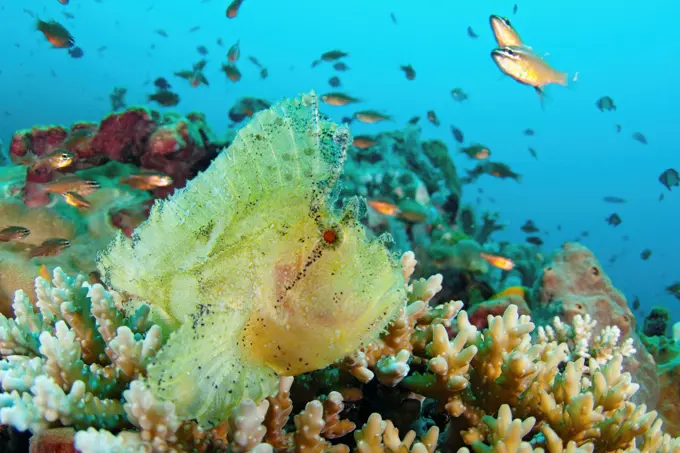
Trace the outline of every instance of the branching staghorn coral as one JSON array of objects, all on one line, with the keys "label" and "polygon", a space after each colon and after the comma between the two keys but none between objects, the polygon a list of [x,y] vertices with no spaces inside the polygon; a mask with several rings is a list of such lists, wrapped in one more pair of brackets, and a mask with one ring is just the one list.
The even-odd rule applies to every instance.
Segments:
[{"label": "branching staghorn coral", "polygon": [[[476,452],[537,451],[559,452],[564,451],[647,451],[680,452],[680,441],[662,433],[656,411],[648,412],[644,405],[637,406],[629,401],[640,386],[631,382],[631,375],[622,371],[623,358],[634,353],[628,341],[619,347],[615,329],[604,329],[596,339],[592,340],[593,321],[585,318],[568,328],[556,320],[554,328],[544,329],[532,340],[531,333],[535,327],[529,316],[519,316],[517,306],[510,305],[502,316],[489,316],[488,327],[480,331],[470,323],[460,304],[451,303],[436,307],[425,307],[411,285],[409,289],[409,304],[380,340],[365,347],[341,364],[364,382],[379,374],[381,362],[395,353],[386,340],[397,337],[401,344],[410,345],[410,360],[400,362],[406,371],[398,382],[392,382],[439,401],[439,406],[452,417],[447,436],[464,441]],[[406,279],[411,276],[414,265],[413,256],[405,254],[402,261]],[[436,292],[436,286],[429,286],[434,292],[426,292],[424,299],[429,300]],[[517,418],[518,426],[510,430],[511,418]],[[530,436],[529,442],[521,443],[524,436]],[[438,317],[428,314],[439,309]],[[636,437],[642,441],[636,445]]]},{"label": "branching staghorn coral", "polygon": [[[557,453],[562,452],[680,452],[680,440],[663,433],[656,413],[628,401],[638,387],[622,369],[623,356],[616,351],[611,361],[600,363],[591,349],[589,359],[573,355],[574,339],[568,334],[564,344],[547,337],[531,337],[532,324],[529,317],[518,315],[516,306],[510,306],[502,316],[490,316],[488,329],[479,330],[470,324],[459,302],[429,308],[424,302],[432,299],[442,285],[439,277],[409,281],[416,263],[413,254],[405,253],[401,262],[409,304],[378,340],[363,347],[366,357],[380,357],[366,362],[364,369],[348,369],[365,378],[369,372],[393,385],[441,400],[440,408],[451,417],[448,424],[421,429],[402,435],[392,422],[373,412],[357,430],[354,423],[344,418],[345,407],[339,391],[307,403],[304,410],[293,417],[296,426],[291,430],[288,422],[294,405],[289,394],[294,377],[279,377],[277,393],[258,404],[244,398],[221,425],[206,432],[194,422],[182,422],[172,402],[159,400],[142,379],[147,361],[136,354],[122,355],[124,349],[111,344],[126,328],[136,332],[137,347],[127,349],[140,354],[146,342],[161,342],[159,328],[148,325],[148,308],[142,305],[132,317],[122,314],[120,297],[98,285],[90,287],[81,276],[70,279],[55,269],[54,287],[38,278],[40,313],[35,313],[18,291],[15,306],[16,320],[3,320],[0,336],[3,353],[24,352],[4,358],[1,372],[3,390],[23,388],[1,396],[3,422],[35,432],[62,424],[89,429],[75,433],[74,445],[81,453],[178,452],[323,452],[385,452],[392,453],[448,451]],[[58,368],[48,368],[41,337],[57,351],[63,343],[51,344],[49,338],[64,339],[65,353],[74,354],[73,344],[97,344],[98,334],[102,337],[104,357],[111,356],[109,368],[122,363],[116,382],[123,390],[108,408],[115,408],[116,419],[104,420],[109,412],[101,411],[94,418],[87,401],[113,401],[85,396],[83,402],[71,400],[48,373]],[[62,310],[80,306],[69,315],[82,321],[88,311],[97,333],[80,337],[57,332]],[[69,393],[79,395],[89,385],[76,380]],[[60,377],[67,383],[73,371],[60,368]],[[563,325],[556,323],[555,332],[570,332]],[[352,433],[354,448],[342,443]],[[398,373],[385,373],[381,369],[400,369]],[[80,360],[90,353],[80,348]],[[122,370],[138,370],[136,377]],[[383,348],[384,356],[371,352]],[[346,360],[337,365],[347,370]],[[386,359],[391,367],[380,365]]]},{"label": "branching staghorn coral", "polygon": [[337,181],[341,173],[350,137],[349,131],[319,116],[317,97],[312,93],[260,112],[238,134],[231,146],[217,157],[208,169],[167,200],[154,205],[148,220],[136,230],[131,241],[121,234],[101,256],[99,268],[106,283],[147,300],[155,311],[165,314],[178,325],[149,369],[148,385],[157,397],[173,402],[181,420],[197,419],[202,427],[214,426],[225,420],[231,409],[246,398],[259,402],[275,393],[279,375],[292,376],[327,366],[376,338],[406,302],[402,272],[385,245],[385,237],[369,241],[359,219],[365,207],[357,198],[346,200],[341,211],[334,208]]},{"label": "branching staghorn coral", "polygon": [[161,346],[160,328],[147,323],[148,309],[140,308],[133,316],[125,317],[118,311],[121,297],[108,292],[100,285],[91,286],[82,275],[70,279],[58,267],[53,273],[52,283],[41,278],[36,278],[37,313],[24,291],[17,291],[13,305],[15,319],[0,318],[0,351],[4,357],[0,362],[0,386],[5,393],[0,394],[0,421],[22,430],[38,432],[52,426],[62,425],[84,427],[94,424],[111,429],[127,425],[123,415],[122,393],[133,380],[143,377],[150,359]]},{"label": "branching staghorn coral", "polygon": [[622,345],[618,345],[621,334],[620,329],[616,326],[605,326],[597,336],[593,338],[593,331],[598,322],[587,313],[585,316],[576,315],[573,320],[573,326],[563,322],[558,317],[554,318],[552,326],[539,326],[537,330],[540,343],[559,342],[568,344],[572,359],[583,358],[594,358],[599,364],[603,364],[611,360],[616,353],[624,357],[629,357],[636,353],[632,338],[628,338]]}]

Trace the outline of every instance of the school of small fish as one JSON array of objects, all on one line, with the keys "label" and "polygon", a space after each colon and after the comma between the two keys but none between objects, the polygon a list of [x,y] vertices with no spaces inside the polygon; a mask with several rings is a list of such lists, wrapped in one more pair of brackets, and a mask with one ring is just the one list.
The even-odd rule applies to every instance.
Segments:
[{"label": "school of small fish", "polygon": [[[538,95],[543,109],[547,86],[552,85],[567,86],[578,81],[578,71],[571,74],[554,68],[546,59],[547,53],[543,54],[526,44],[515,27],[506,16],[491,14],[488,23],[497,46],[490,50],[490,57],[502,74],[521,84],[532,88]],[[474,182],[483,175],[521,182],[521,176],[504,163],[492,161],[492,150],[481,143],[466,143],[465,133],[458,127],[450,123],[450,132],[456,143],[460,145],[459,152],[477,163],[461,180],[465,185]],[[340,75],[352,69],[347,61],[350,56],[349,52],[337,48],[325,51],[312,61],[311,68],[329,64],[338,74],[327,79],[330,90],[320,95],[320,100],[329,107],[352,106],[364,103],[363,99],[341,91],[343,83]],[[70,174],[42,185],[42,189],[77,209],[87,209],[92,205],[86,197],[99,188],[99,183],[80,179]],[[53,48],[66,50],[70,58],[79,59],[86,55],[66,26],[56,20],[42,20],[32,9],[24,8],[24,12],[35,20],[35,28]],[[394,217],[408,224],[425,223],[431,218],[419,204],[409,200],[396,204],[386,200],[368,200],[368,205],[379,214]],[[200,58],[177,70],[172,76],[186,81],[191,88],[210,87],[205,71],[212,50],[205,44],[198,44],[194,47]],[[57,171],[72,165],[73,157],[67,149],[58,149],[50,154],[39,158],[32,157],[19,162],[33,172],[43,168]],[[238,83],[244,76],[240,68],[242,49],[241,39],[233,39],[219,68],[230,83]],[[176,107],[182,100],[166,77],[160,76],[153,81],[154,92],[147,94],[147,100],[163,107]],[[141,173],[121,179],[119,184],[126,184],[140,190],[150,190],[172,184],[172,179],[167,175],[152,173]],[[268,102],[253,98],[242,98],[229,109],[229,117],[235,124],[251,117],[258,111],[269,107]],[[394,120],[393,116],[381,109],[357,107],[350,117],[344,117],[343,122],[350,123],[354,121],[371,124]],[[31,256],[50,256],[58,253],[70,245],[66,239],[52,238],[30,252]],[[25,227],[0,224],[0,242],[19,242],[31,234]],[[247,9],[256,10],[256,0],[232,0],[226,4],[225,16],[228,21],[237,20],[245,3]],[[668,191],[680,186],[680,174],[675,168],[667,168],[658,177],[659,183]],[[543,243],[538,226],[530,218],[520,229],[526,235],[526,242],[540,247]],[[109,95],[111,106],[114,111],[126,108],[127,87],[114,87]],[[359,149],[368,149],[380,144],[377,135],[364,134],[353,137],[353,146]],[[494,255],[482,254],[482,258],[495,267],[506,270],[513,269],[514,265],[510,259]],[[395,71],[401,71],[405,80],[414,81],[418,73],[411,62],[400,62],[393,67]],[[618,109],[613,98],[606,95],[596,100],[594,104],[601,113],[614,112]],[[249,55],[246,60],[255,67],[261,79],[269,78],[269,70],[255,56]],[[459,103],[470,102],[470,96],[461,86],[450,90],[452,100]],[[603,219],[609,226],[618,227],[624,221],[618,212],[612,212]],[[423,115],[433,127],[441,127],[441,119],[434,110],[429,110]],[[72,133],[65,143],[67,147],[87,137],[88,131]],[[649,145],[647,137],[641,131],[632,131],[629,138],[642,145]],[[603,203],[620,205],[628,201],[615,195],[602,196]],[[469,25],[464,32],[469,39],[478,40],[482,34]],[[680,282],[667,287],[667,291],[680,299]],[[171,35],[165,28],[157,28],[152,31],[163,40]],[[649,248],[639,253],[642,260],[649,260],[653,253]],[[395,12],[389,12],[389,18],[394,26],[400,26]],[[527,152],[534,159],[538,159],[538,152],[530,145]],[[193,25],[185,33],[192,34],[201,30],[201,25]],[[415,115],[407,121],[411,125],[418,124],[421,115]],[[528,128],[521,133],[532,138],[536,133],[534,129]],[[62,11],[67,21],[75,19],[75,15],[69,11]],[[95,52],[101,57],[108,48],[102,44]],[[224,47],[224,40],[220,36],[215,40],[217,47]],[[615,133],[622,133],[623,125],[616,123]],[[512,15],[518,14],[518,4],[513,4]],[[57,0],[63,5],[69,5],[69,0]],[[664,199],[663,191],[659,196],[659,202]],[[585,230],[580,237],[589,236]],[[146,12],[154,10],[152,4]],[[152,43],[150,51],[156,48]]]}]

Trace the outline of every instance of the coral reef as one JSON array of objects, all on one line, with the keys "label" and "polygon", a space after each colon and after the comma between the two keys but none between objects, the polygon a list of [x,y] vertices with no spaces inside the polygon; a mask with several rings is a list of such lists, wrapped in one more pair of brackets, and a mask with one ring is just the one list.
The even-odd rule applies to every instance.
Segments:
[{"label": "coral reef", "polygon": [[[115,237],[116,230],[121,230],[127,235],[147,217],[154,198],[165,197],[207,166],[220,147],[201,114],[191,113],[184,118],[175,113],[162,114],[145,108],[132,108],[109,115],[98,125],[94,123],[75,123],[71,127],[53,126],[38,126],[15,133],[9,146],[10,155],[17,166],[3,167],[0,173],[0,230],[14,225],[30,229],[30,235],[21,241],[0,242],[0,313],[9,314],[12,295],[15,289],[23,289],[28,295],[41,266],[53,269],[58,266],[70,273],[95,271],[95,255]],[[53,256],[31,256],[31,251],[53,237],[69,241],[70,247]],[[123,182],[155,170],[170,177],[169,184],[132,185]],[[37,165],[59,150],[67,153],[69,165],[55,168],[52,164]],[[80,204],[70,202],[64,194],[75,192]]]},{"label": "coral reef", "polygon": [[446,287],[442,290],[445,298],[460,298],[489,271],[488,263],[479,257],[486,243],[494,232],[503,229],[494,213],[484,213],[478,221],[471,206],[460,207],[463,187],[458,177],[456,166],[446,145],[438,140],[420,141],[420,129],[416,126],[410,126],[403,130],[382,133],[370,138],[369,147],[359,142],[349,149],[347,162],[342,180],[342,196],[352,196],[358,194],[370,200],[395,204],[405,216],[397,217],[383,214],[369,208],[366,224],[377,234],[388,232],[394,240],[393,249],[400,251],[413,250],[423,260],[419,270],[421,277],[436,272],[444,273]]},{"label": "coral reef", "polygon": [[[41,435],[34,441],[57,447],[58,442],[74,446],[79,452],[254,451],[412,452],[489,451],[679,452],[680,442],[661,431],[662,424],[656,413],[629,401],[639,388],[621,366],[632,355],[630,341],[619,345],[606,327],[598,338],[593,337],[594,321],[576,314],[573,327],[556,319],[551,327],[540,328],[532,338],[534,324],[511,304],[501,316],[489,316],[488,327],[480,330],[470,323],[460,301],[435,306],[428,303],[441,287],[441,276],[412,280],[416,260],[412,253],[405,253],[400,264],[407,283],[407,304],[379,340],[369,343],[338,364],[340,373],[349,372],[359,380],[324,397],[300,402],[302,410],[290,420],[297,402],[291,390],[296,377],[279,377],[277,391],[259,403],[244,398],[221,425],[205,432],[192,422],[179,420],[174,402],[157,400],[143,380],[150,358],[162,343],[161,328],[149,324],[149,306],[141,305],[133,315],[120,312],[121,296],[85,282],[83,277],[69,278],[56,269],[52,284],[39,277],[36,281],[40,312],[35,312],[21,290],[15,300],[16,320],[4,319],[0,332],[3,359],[0,366],[0,383],[5,393],[0,395],[0,421]],[[404,415],[403,405],[416,403],[415,417],[422,422],[409,425],[391,421],[390,410],[375,412],[378,407],[388,408],[395,397],[402,402],[392,409]],[[60,425],[73,426],[75,431],[48,429]]]},{"label": "coral reef", "polygon": [[[420,141],[420,128],[410,127],[402,131],[382,133],[374,138],[376,145],[365,149],[350,146],[348,159],[343,177],[343,196],[361,195],[371,200],[387,201],[397,204],[407,200],[415,203],[414,209],[418,207],[428,214],[428,223],[433,223],[437,217],[443,216],[450,222],[455,222],[462,189],[457,177],[456,168],[445,144],[439,141]],[[424,225],[417,225],[412,228],[404,222],[370,212],[368,218],[368,225],[376,232],[389,232],[395,240],[395,248],[408,251],[430,236]]]},{"label": "coral reef", "polygon": [[[179,187],[217,153],[200,116],[160,115],[145,109],[128,109],[96,125],[81,123],[67,128],[36,128],[14,136],[12,156],[23,163],[0,174],[0,214],[32,230],[28,237],[0,245],[0,290],[16,289],[11,310],[0,317],[0,435],[1,448],[22,444],[16,430],[33,433],[30,451],[129,452],[492,452],[680,452],[678,418],[680,344],[668,337],[664,314],[651,316],[639,333],[627,304],[588,248],[569,243],[546,261],[535,246],[492,242],[491,235],[503,227],[492,212],[477,216],[471,206],[460,207],[461,185],[445,144],[437,141],[420,142],[417,128],[383,134],[349,148],[350,133],[320,115],[314,94],[273,106],[241,104],[238,118],[255,117],[203,174],[151,209],[154,198],[166,197],[176,186],[140,190],[119,182],[150,168],[171,175]],[[360,221],[365,209],[357,199],[338,197],[336,182],[343,177],[343,194],[392,203],[409,216],[390,216],[369,209],[366,222],[377,236],[390,231],[398,248],[413,248],[397,261],[389,252],[386,237],[370,239]],[[89,208],[74,207],[43,187],[63,179],[96,180],[99,188],[87,197]],[[30,163],[63,147],[75,157],[71,166],[48,170]],[[55,256],[33,256],[33,250],[55,235],[71,241],[71,246]],[[116,239],[99,258],[101,277],[76,274],[93,270],[95,254],[116,234]],[[493,265],[482,253],[512,259],[510,270]],[[346,151],[350,155],[345,176],[341,176]]]}]

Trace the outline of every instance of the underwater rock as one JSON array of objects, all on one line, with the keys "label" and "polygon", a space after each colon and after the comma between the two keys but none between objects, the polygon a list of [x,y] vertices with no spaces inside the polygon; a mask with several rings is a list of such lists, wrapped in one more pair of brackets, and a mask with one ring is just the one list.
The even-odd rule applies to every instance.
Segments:
[{"label": "underwater rock", "polygon": [[598,335],[604,326],[616,326],[620,331],[622,341],[632,337],[636,353],[634,360],[627,362],[626,368],[633,376],[635,381],[641,384],[641,391],[635,396],[652,408],[657,406],[659,391],[659,383],[656,373],[656,366],[652,357],[645,348],[635,330],[635,317],[629,308],[625,297],[622,292],[615,287],[592,252],[586,247],[577,243],[565,243],[554,255],[541,272],[533,287],[531,304],[532,316],[541,324],[547,324],[556,316],[568,323],[572,323],[575,316],[588,315],[599,323],[593,334]]}]

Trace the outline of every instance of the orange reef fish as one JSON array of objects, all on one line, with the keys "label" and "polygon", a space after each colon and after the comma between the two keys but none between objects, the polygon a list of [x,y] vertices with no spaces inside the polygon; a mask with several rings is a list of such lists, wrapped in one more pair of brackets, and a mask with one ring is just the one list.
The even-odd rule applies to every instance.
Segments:
[{"label": "orange reef fish", "polygon": [[353,137],[353,146],[359,149],[367,149],[379,143],[373,137],[366,135],[361,135]]},{"label": "orange reef fish", "polygon": [[479,256],[488,262],[488,263],[497,268],[507,271],[509,271],[513,269],[515,265],[511,259],[504,257],[496,255],[489,254],[481,252]]},{"label": "orange reef fish", "polygon": [[182,70],[173,74],[177,76],[188,80],[192,87],[197,87],[203,84],[209,87],[209,83],[203,72],[203,70],[207,64],[207,60],[201,60],[193,65],[192,70]]},{"label": "orange reef fish", "polygon": [[402,221],[409,223],[421,223],[426,221],[428,217],[428,213],[426,209],[416,201],[407,199],[402,201],[397,205],[388,202],[373,200],[366,203],[381,214],[395,217]]},{"label": "orange reef fish", "polygon": [[521,38],[508,19],[497,15],[491,15],[489,20],[494,36],[499,47],[514,46],[522,46],[523,44]]},{"label": "orange reef fish", "polygon": [[52,256],[56,256],[71,245],[70,241],[66,239],[60,238],[52,238],[44,241],[41,245],[34,248],[29,254],[29,258]]},{"label": "orange reef fish", "polygon": [[489,300],[501,299],[506,298],[510,296],[518,296],[526,300],[526,291],[525,287],[521,286],[513,286],[505,289],[493,295]]},{"label": "orange reef fish", "polygon": [[440,126],[440,122],[434,110],[431,110],[427,112],[427,119],[433,124],[438,127]]},{"label": "orange reef fish", "polygon": [[226,10],[226,17],[230,19],[232,19],[236,17],[242,4],[244,0],[233,0],[229,5]]},{"label": "orange reef fish", "polygon": [[392,216],[396,216],[399,212],[399,208],[395,205],[391,203],[381,201],[373,200],[366,203],[381,214],[386,215]]},{"label": "orange reef fish", "polygon": [[356,103],[361,102],[360,100],[344,93],[336,92],[327,93],[320,96],[320,99],[325,103],[332,106],[343,106],[352,103]]},{"label": "orange reef fish", "polygon": [[359,121],[370,124],[375,123],[382,121],[391,120],[391,117],[389,116],[373,110],[365,110],[354,113],[353,117]]},{"label": "orange reef fish", "polygon": [[141,190],[152,190],[158,187],[167,187],[173,183],[173,179],[168,175],[158,172],[146,172],[138,174],[119,179],[121,184],[126,184]]},{"label": "orange reef fish", "polygon": [[492,58],[501,70],[504,73],[520,83],[532,86],[536,91],[542,100],[545,86],[551,84],[567,85],[567,74],[554,69],[544,60],[538,55],[530,49],[522,46],[508,46],[494,49],[491,53]]},{"label": "orange reef fish", "polygon": [[50,21],[48,22],[38,19],[36,25],[36,29],[41,32],[42,32],[46,39],[56,48],[70,48],[76,43],[73,37],[64,26],[55,21]]},{"label": "orange reef fish", "polygon": [[231,63],[235,63],[240,57],[240,40],[239,40],[234,44],[232,45],[228,51],[227,58],[228,56],[228,61]]},{"label": "orange reef fish", "polygon": [[475,144],[461,149],[460,152],[465,154],[472,159],[483,160],[487,159],[491,153],[489,148],[479,144]]},{"label": "orange reef fish", "polygon": [[90,208],[91,204],[82,196],[76,192],[67,192],[62,194],[65,201],[70,205],[77,208]]},{"label": "orange reef fish", "polygon": [[11,226],[0,230],[0,242],[12,242],[19,241],[24,239],[30,235],[30,229],[20,226]]},{"label": "orange reef fish", "polygon": [[40,277],[47,281],[51,281],[52,280],[52,276],[49,270],[45,264],[42,264],[39,269],[38,273]]},{"label": "orange reef fish", "polygon": [[88,195],[100,188],[100,184],[96,181],[92,180],[86,180],[74,175],[68,175],[53,181],[43,184],[43,190],[50,193],[61,194],[69,192],[73,192],[83,196]]},{"label": "orange reef fish", "polygon": [[233,64],[229,63],[226,63],[222,65],[221,69],[229,79],[233,82],[238,82],[241,78],[241,74],[237,67]]},{"label": "orange reef fish", "polygon": [[51,153],[41,157],[30,156],[19,159],[19,163],[28,166],[32,172],[39,168],[60,169],[70,166],[73,161],[73,155],[65,149],[59,148]]}]

